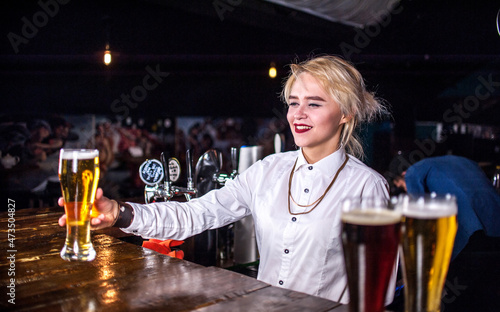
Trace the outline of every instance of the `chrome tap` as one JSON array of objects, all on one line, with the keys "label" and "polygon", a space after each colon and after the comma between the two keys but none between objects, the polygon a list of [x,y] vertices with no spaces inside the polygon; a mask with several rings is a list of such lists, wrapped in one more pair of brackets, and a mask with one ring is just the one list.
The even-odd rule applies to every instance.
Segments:
[{"label": "chrome tap", "polygon": [[214,173],[213,180],[213,181],[219,183],[220,187],[224,186],[227,180],[231,180],[235,179],[238,174],[238,170],[237,166],[238,160],[238,149],[232,146],[231,151],[231,157],[232,171],[230,174],[218,172]]},{"label": "chrome tap", "polygon": [[177,159],[165,157],[165,153],[161,153],[160,162],[154,159],[145,161],[141,166],[140,171],[141,178],[146,184],[144,194],[146,203],[162,201],[170,201],[173,197],[184,195],[187,201],[188,201],[197,196],[197,189],[194,187],[192,169],[192,162],[191,151],[187,150],[186,154],[187,172],[187,187],[181,187],[173,185],[176,180],[172,181],[170,173],[170,166],[176,169],[180,172],[180,166]]}]

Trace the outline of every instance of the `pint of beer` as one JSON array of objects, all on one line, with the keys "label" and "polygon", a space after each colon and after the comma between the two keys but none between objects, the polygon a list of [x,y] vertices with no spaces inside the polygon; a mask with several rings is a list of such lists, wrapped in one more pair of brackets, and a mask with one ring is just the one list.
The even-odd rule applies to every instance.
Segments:
[{"label": "pint of beer", "polygon": [[457,209],[455,196],[430,194],[432,195],[412,196],[406,195],[399,198],[398,203],[403,214],[402,233],[402,240],[401,244],[403,255],[403,275],[405,282],[405,312],[418,312],[422,311],[435,312],[440,310],[441,297],[450,261],[457,229],[457,223],[456,219]]},{"label": "pint of beer", "polygon": [[383,312],[389,283],[391,276],[395,270],[396,261],[400,239],[401,214],[392,208],[388,201],[383,198],[366,198],[362,199],[347,199],[342,202],[342,239],[350,299],[349,306],[349,312]]},{"label": "pint of beer", "polygon": [[61,149],[59,161],[59,176],[64,202],[65,213],[67,217],[66,226],[67,231],[65,244],[60,254],[64,260],[91,261],[94,259],[96,254],[91,241],[90,234],[90,219],[92,207],[94,200],[99,178],[99,155],[98,150],[88,149]]}]

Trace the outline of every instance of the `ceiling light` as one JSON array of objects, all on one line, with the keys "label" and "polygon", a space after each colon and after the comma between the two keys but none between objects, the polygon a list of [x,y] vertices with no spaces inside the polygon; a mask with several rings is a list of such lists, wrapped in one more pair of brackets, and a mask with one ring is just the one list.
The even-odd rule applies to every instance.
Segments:
[{"label": "ceiling light", "polygon": [[104,53],[104,64],[108,66],[111,62],[112,61],[111,52],[109,48],[109,44],[107,44],[106,47],[106,49]]},{"label": "ceiling light", "polygon": [[275,78],[277,75],[277,71],[275,65],[275,63],[271,63],[269,70],[269,77],[271,78]]}]

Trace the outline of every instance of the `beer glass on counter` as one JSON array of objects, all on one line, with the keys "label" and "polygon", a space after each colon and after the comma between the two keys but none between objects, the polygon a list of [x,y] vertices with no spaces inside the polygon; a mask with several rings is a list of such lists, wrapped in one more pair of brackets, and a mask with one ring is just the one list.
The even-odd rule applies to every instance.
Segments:
[{"label": "beer glass on counter", "polygon": [[436,312],[440,310],[441,297],[450,261],[457,229],[457,223],[456,219],[457,209],[456,198],[451,195],[438,195],[434,194],[424,195],[406,195],[399,197],[397,205],[403,214],[401,246],[403,255],[403,275],[405,283],[405,312]]},{"label": "beer glass on counter", "polygon": [[64,207],[66,215],[66,237],[65,244],[60,254],[64,260],[91,261],[95,258],[96,254],[91,241],[90,230],[90,222],[91,212],[95,197],[100,173],[99,166],[99,152],[95,149],[60,149],[59,168],[58,173],[64,200]]},{"label": "beer glass on counter", "polygon": [[400,238],[401,214],[390,203],[386,198],[362,198],[360,199],[346,199],[342,201],[342,238],[345,262],[350,296],[349,311],[354,312],[383,312],[390,278],[396,270],[396,262]]}]

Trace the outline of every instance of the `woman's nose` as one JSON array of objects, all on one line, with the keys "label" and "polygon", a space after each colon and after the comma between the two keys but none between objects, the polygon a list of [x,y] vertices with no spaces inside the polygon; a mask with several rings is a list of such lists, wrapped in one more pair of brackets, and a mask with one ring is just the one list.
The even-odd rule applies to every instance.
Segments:
[{"label": "woman's nose", "polygon": [[306,117],[306,113],[303,105],[299,105],[295,111],[294,113],[294,117],[297,119],[301,119]]}]

